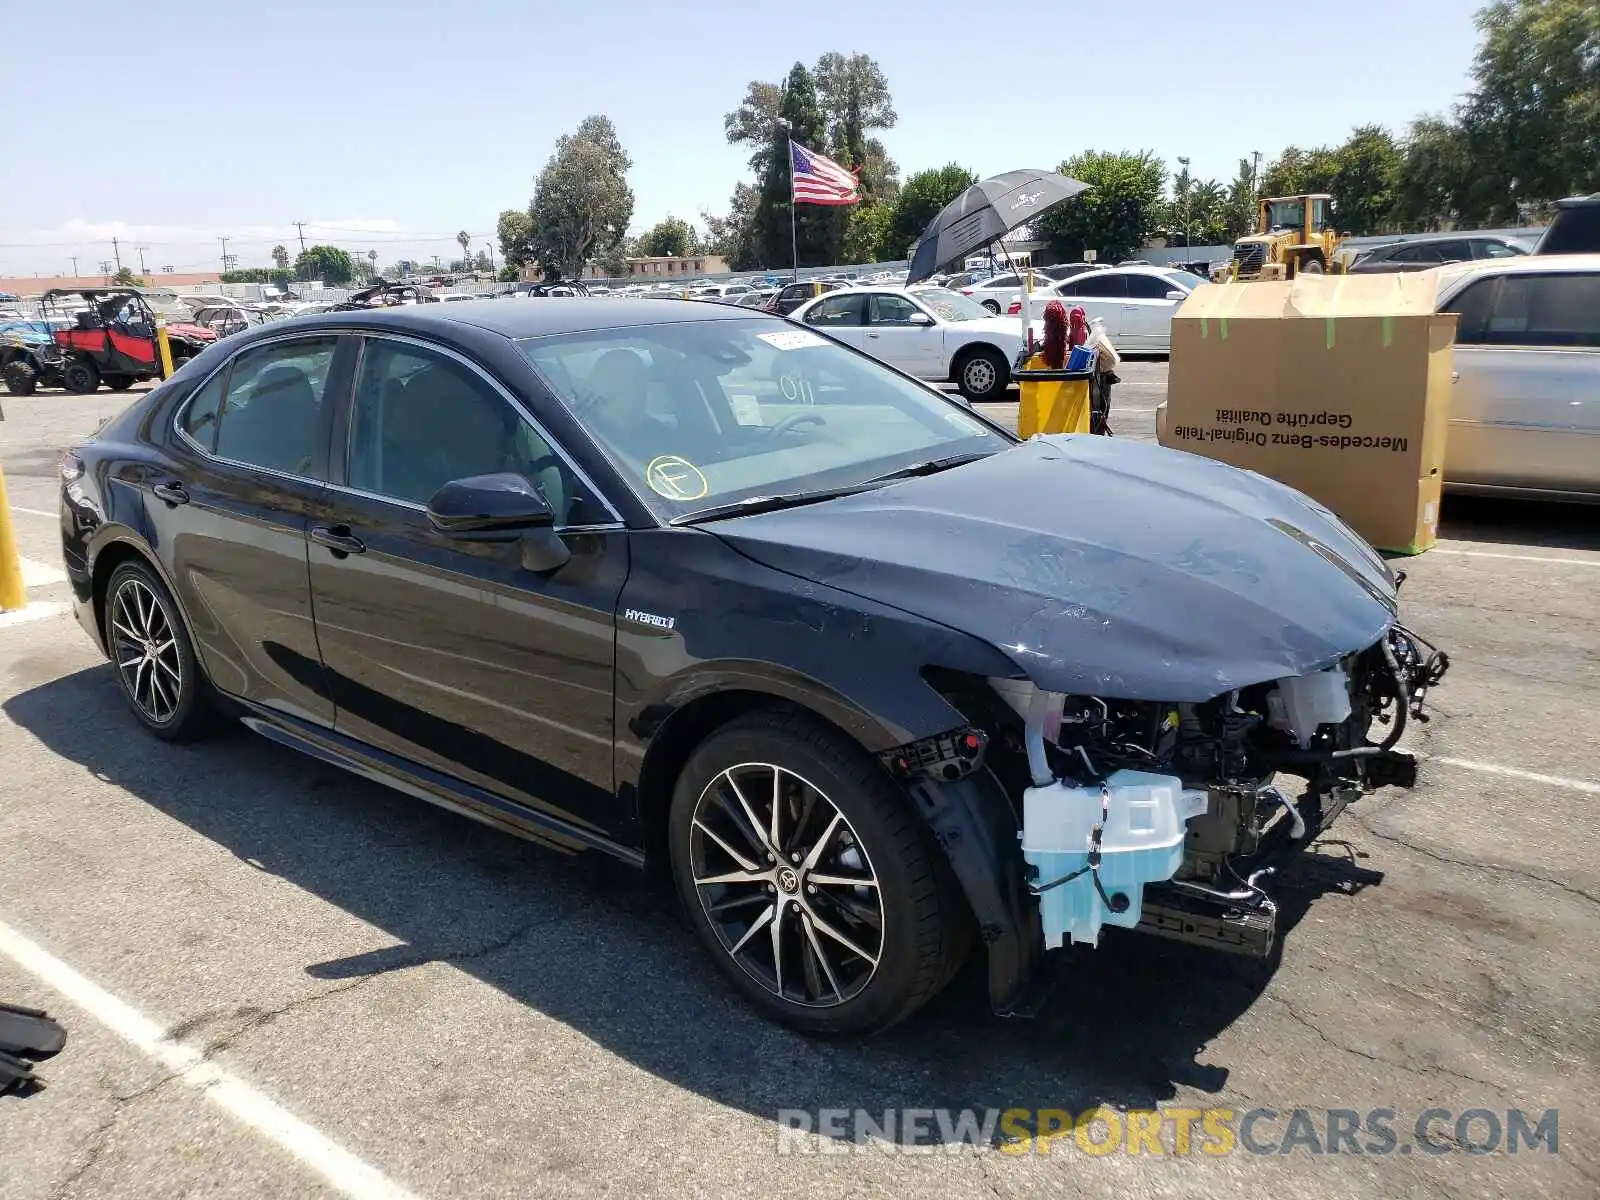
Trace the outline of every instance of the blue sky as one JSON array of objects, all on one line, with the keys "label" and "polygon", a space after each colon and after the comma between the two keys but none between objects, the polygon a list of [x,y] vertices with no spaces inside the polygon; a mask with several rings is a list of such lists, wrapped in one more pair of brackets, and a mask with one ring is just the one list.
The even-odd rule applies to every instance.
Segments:
[{"label": "blue sky", "polygon": [[[148,267],[214,268],[223,235],[242,265],[258,265],[305,220],[307,238],[380,253],[380,261],[454,253],[457,229],[488,242],[499,210],[525,205],[556,138],[592,111],[610,115],[633,162],[636,231],[671,213],[696,221],[701,208],[723,211],[748,152],[725,144],[721,122],[753,78],[780,80],[792,64],[831,50],[871,53],[887,73],[900,121],[881,135],[903,174],[955,160],[985,175],[1022,166],[1052,166],[1078,149],[1153,149],[1169,162],[1184,154],[1196,175],[1230,178],[1241,155],[1341,141],[1353,125],[1375,121],[1400,131],[1413,115],[1447,108],[1468,86],[1477,0],[1347,0],[1332,7],[1256,0],[998,4],[928,0],[799,0],[793,3],[459,0],[127,4],[77,0],[67,6],[6,0],[0,63],[13,129],[32,128],[0,161],[0,275],[64,272],[111,257],[111,237],[145,251]],[[1317,45],[1331,46],[1337,61],[1320,61]],[[100,138],[86,137],[98,108]]]}]

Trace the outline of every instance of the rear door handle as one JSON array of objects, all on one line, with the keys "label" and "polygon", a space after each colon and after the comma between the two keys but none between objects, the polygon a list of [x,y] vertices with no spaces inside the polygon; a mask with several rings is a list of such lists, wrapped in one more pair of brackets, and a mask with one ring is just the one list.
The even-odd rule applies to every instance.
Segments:
[{"label": "rear door handle", "polygon": [[1453,370],[1451,374],[1451,382],[1454,383],[1459,381],[1460,376],[1460,372]]},{"label": "rear door handle", "polygon": [[330,526],[314,526],[308,531],[311,540],[331,551],[335,557],[340,558],[353,554],[363,553],[366,548],[365,543],[351,533],[350,526],[343,524]]},{"label": "rear door handle", "polygon": [[177,480],[169,480],[155,484],[152,488],[153,494],[170,505],[179,505],[188,503],[190,498],[182,482]]}]

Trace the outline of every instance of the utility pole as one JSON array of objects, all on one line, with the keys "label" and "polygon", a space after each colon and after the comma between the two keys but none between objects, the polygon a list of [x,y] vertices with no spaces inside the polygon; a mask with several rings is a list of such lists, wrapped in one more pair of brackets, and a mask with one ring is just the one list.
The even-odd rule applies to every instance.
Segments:
[{"label": "utility pole", "polygon": [[1184,222],[1185,244],[1186,251],[1192,246],[1192,238],[1189,231],[1190,218],[1192,214],[1192,202],[1190,198],[1190,189],[1193,181],[1188,179],[1189,158],[1180,156],[1176,159],[1182,167],[1186,180],[1184,195]]},{"label": "utility pole", "polygon": [[73,276],[74,278],[78,277],[78,256],[71,256],[70,255],[73,267]]},{"label": "utility pole", "polygon": [[111,278],[113,265],[111,260],[100,260],[100,266],[101,274],[106,277],[107,284]]},{"label": "utility pole", "polygon": [[1252,164],[1251,181],[1252,191],[1255,196],[1259,197],[1259,161],[1262,153],[1259,150],[1252,150]]},{"label": "utility pole", "polygon": [[494,256],[493,248],[492,244],[485,242],[485,248],[488,254],[488,260],[490,264],[490,271],[491,275],[495,275]]},{"label": "utility pole", "polygon": [[122,265],[120,259],[120,251],[118,243],[118,239],[114,237],[112,240],[113,244],[115,262],[117,270],[120,272]]},{"label": "utility pole", "polygon": [[304,222],[300,221],[293,222],[297,229],[301,253],[305,253],[306,249],[305,237],[303,232]]},{"label": "utility pole", "polygon": [[149,247],[141,246],[136,248],[139,255],[140,271],[140,275],[144,276],[146,272],[145,261],[143,257],[144,253]]},{"label": "utility pole", "polygon": [[221,258],[222,266],[222,270],[225,274],[228,269],[228,263],[227,244],[229,239],[225,237],[219,237],[218,239],[221,244],[222,252]]}]

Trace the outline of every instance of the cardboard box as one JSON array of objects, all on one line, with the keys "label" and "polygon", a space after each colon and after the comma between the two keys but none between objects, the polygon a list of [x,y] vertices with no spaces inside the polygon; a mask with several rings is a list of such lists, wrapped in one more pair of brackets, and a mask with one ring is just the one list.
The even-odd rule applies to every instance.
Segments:
[{"label": "cardboard box", "polygon": [[1455,315],[1435,313],[1437,273],[1425,272],[1347,276],[1300,276],[1291,281],[1207,285],[1196,289],[1173,317],[1167,409],[1157,424],[1161,444],[1198,453],[1276,478],[1324,503],[1378,548],[1410,554],[1429,548],[1436,537],[1450,394]]}]

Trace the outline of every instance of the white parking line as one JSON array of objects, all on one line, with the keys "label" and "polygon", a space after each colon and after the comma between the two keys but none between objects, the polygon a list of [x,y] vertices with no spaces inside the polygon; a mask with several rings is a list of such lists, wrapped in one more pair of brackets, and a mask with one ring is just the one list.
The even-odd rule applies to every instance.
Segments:
[{"label": "white parking line", "polygon": [[20,560],[23,586],[27,588],[42,587],[64,582],[68,579],[64,571],[52,565],[22,556]]},{"label": "white parking line", "polygon": [[206,1060],[202,1051],[184,1042],[171,1040],[155,1022],[96,984],[0,920],[0,952],[184,1083],[312,1170],[343,1195],[362,1200],[415,1200],[412,1194],[265,1095],[224,1068]]},{"label": "white parking line", "polygon": [[1550,563],[1565,565],[1600,567],[1600,558],[1592,559],[1566,558],[1454,549],[1436,545],[1432,552],[1437,554],[1468,557]]},{"label": "white parking line", "polygon": [[10,507],[12,511],[29,515],[54,519],[59,517],[59,513],[54,511],[42,510],[12,504]]},{"label": "white parking line", "polygon": [[1600,795],[1600,783],[1544,774],[1513,767],[1437,755],[1418,755],[1430,762],[1443,764],[1471,771],[1508,777],[1543,784],[1549,786],[1566,788],[1588,794]]}]

